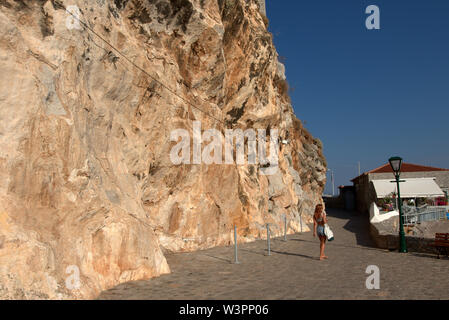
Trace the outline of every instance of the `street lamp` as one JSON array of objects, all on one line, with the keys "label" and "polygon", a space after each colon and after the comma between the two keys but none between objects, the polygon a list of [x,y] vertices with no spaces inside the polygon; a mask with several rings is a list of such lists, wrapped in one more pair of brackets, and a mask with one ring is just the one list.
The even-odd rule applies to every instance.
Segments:
[{"label": "street lamp", "polygon": [[405,253],[407,252],[407,248],[405,239],[405,235],[403,225],[403,220],[402,205],[400,195],[399,183],[404,181],[399,181],[401,167],[402,163],[402,158],[398,157],[391,157],[389,160],[390,165],[394,173],[395,177],[395,181],[390,181],[392,182],[396,182],[397,184],[397,196],[399,212],[399,216],[400,228],[399,232],[400,244],[400,251],[401,253]]}]

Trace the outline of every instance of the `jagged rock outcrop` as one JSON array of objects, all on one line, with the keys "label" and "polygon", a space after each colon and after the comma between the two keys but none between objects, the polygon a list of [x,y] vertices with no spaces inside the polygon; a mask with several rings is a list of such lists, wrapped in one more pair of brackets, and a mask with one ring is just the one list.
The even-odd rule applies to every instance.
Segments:
[{"label": "jagged rock outcrop", "polygon": [[[24,1],[0,0],[0,82],[0,298],[93,298],[102,290],[126,281],[153,277],[170,271],[162,251],[193,250],[231,243],[233,226],[237,225],[241,241],[250,241],[264,236],[264,225],[271,222],[273,235],[282,234],[284,213],[288,218],[289,233],[308,230],[314,205],[320,202],[326,171],[321,143],[309,134],[294,115],[288,96],[285,76],[263,16],[255,0],[130,0]],[[262,175],[259,164],[172,164],[170,151],[175,143],[169,134],[177,128],[192,132],[193,121],[200,121],[203,129],[215,128],[222,132],[227,128],[280,130],[279,170],[273,175]],[[78,28],[64,8],[76,4],[80,10],[80,19],[86,23]],[[73,266],[79,269],[79,286],[67,285],[74,278]]]}]

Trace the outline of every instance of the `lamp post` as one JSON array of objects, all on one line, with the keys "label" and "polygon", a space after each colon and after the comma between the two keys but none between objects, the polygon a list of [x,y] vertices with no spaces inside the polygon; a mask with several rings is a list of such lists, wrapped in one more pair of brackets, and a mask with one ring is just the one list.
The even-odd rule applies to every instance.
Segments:
[{"label": "lamp post", "polygon": [[399,218],[400,228],[399,232],[400,244],[400,250],[398,250],[402,253],[406,253],[407,249],[403,224],[403,220],[402,205],[400,196],[400,192],[399,183],[404,181],[399,181],[401,167],[402,163],[402,158],[398,157],[391,157],[389,160],[390,165],[394,173],[395,177],[395,181],[391,182],[396,182],[397,186],[397,196],[399,212]]}]

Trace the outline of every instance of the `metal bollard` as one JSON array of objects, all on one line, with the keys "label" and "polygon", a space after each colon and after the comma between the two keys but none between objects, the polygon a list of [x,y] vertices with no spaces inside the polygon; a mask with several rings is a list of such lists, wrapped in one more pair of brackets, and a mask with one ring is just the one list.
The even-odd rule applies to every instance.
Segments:
[{"label": "metal bollard", "polygon": [[234,226],[234,244],[235,242],[234,251],[235,257],[234,264],[239,264],[240,262],[238,261],[237,244],[237,228],[238,227]]},{"label": "metal bollard", "polygon": [[284,240],[286,243],[287,239],[287,218],[285,213],[284,218]]},{"label": "metal bollard", "polygon": [[267,222],[267,240],[268,252],[268,256],[272,255],[271,254],[270,241],[270,234],[269,225]]}]

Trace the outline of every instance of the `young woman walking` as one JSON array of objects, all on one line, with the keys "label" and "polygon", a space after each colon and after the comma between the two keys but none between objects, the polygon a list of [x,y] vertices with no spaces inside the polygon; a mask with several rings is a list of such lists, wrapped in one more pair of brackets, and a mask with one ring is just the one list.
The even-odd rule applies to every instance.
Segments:
[{"label": "young woman walking", "polygon": [[324,226],[327,222],[327,219],[326,214],[323,209],[323,205],[322,204],[318,204],[315,209],[314,216],[313,214],[314,228],[313,236],[314,236],[318,235],[320,242],[320,260],[327,259],[328,257],[324,255],[324,253],[326,238],[324,231]]}]

